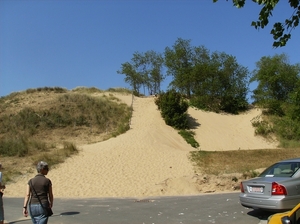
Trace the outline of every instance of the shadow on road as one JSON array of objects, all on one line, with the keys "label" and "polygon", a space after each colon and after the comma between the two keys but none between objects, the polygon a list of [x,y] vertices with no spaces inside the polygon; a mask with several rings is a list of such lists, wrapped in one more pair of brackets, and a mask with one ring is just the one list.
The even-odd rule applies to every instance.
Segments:
[{"label": "shadow on road", "polygon": [[253,217],[255,217],[259,219],[260,220],[267,220],[269,216],[274,214],[277,212],[272,212],[256,209],[253,210],[248,212],[247,214]]},{"label": "shadow on road", "polygon": [[76,215],[80,214],[80,212],[76,212],[75,211],[71,212],[64,212],[59,215]]}]

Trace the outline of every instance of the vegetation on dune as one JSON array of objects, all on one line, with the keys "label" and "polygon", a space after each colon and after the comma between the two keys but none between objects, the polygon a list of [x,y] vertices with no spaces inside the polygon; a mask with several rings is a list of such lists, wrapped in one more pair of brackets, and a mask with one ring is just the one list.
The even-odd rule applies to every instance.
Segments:
[{"label": "vegetation on dune", "polygon": [[249,73],[248,69],[239,64],[234,56],[226,54],[225,52],[215,52],[211,53],[203,46],[192,46],[191,41],[178,38],[172,47],[166,47],[164,52],[165,58],[165,64],[167,68],[167,74],[173,77],[171,83],[171,87],[175,89],[190,100],[190,104],[197,108],[217,112],[224,111],[228,113],[237,114],[241,111],[248,109],[248,104],[246,96],[248,91],[248,87]]},{"label": "vegetation on dune", "polygon": [[134,95],[140,96],[140,88],[143,87],[145,96],[145,89],[147,89],[149,94],[152,95],[160,92],[161,84],[166,77],[162,74],[162,71],[164,60],[161,54],[151,50],[144,53],[135,52],[130,62],[126,62],[121,65],[121,69],[116,72],[120,74],[125,74],[125,82],[129,84],[132,88]]},{"label": "vegetation on dune", "polygon": [[203,172],[218,174],[224,172],[228,173],[232,172],[243,173],[244,178],[252,177],[258,174],[255,169],[267,167],[279,160],[288,158],[299,157],[300,143],[300,68],[300,64],[290,65],[287,55],[281,54],[270,57],[262,57],[256,64],[256,68],[253,72],[250,82],[257,82],[258,86],[253,92],[252,96],[254,105],[263,111],[262,116],[254,118],[251,122],[255,130],[255,134],[259,135],[271,140],[278,139],[280,149],[274,149],[248,150],[244,150],[225,152],[206,152],[202,151],[192,152],[190,157],[198,169],[205,171]]},{"label": "vegetation on dune", "polygon": [[[299,147],[300,133],[300,64],[296,64],[292,65],[289,63],[287,55],[283,54],[279,55],[276,55],[272,57],[262,57],[256,64],[256,68],[250,81],[253,82],[255,81],[259,83],[253,93],[254,104],[263,109],[263,120],[255,120],[252,125],[256,128],[256,133],[267,137],[274,135],[280,140],[282,147]],[[295,145],[296,141],[299,144]]]},{"label": "vegetation on dune", "polygon": [[[193,147],[200,149],[200,144],[194,139],[194,133],[190,129],[189,119],[187,112],[189,106],[208,111],[231,113],[236,115],[256,106],[263,111],[262,116],[255,118],[251,121],[255,129],[255,134],[260,135],[266,138],[279,140],[281,149],[273,150],[271,154],[264,150],[252,151],[239,150],[234,153],[226,152],[210,152],[196,151],[191,153],[190,158],[197,167],[205,172],[218,173],[218,168],[213,168],[217,164],[223,164],[223,172],[245,172],[251,176],[255,175],[253,169],[268,166],[260,161],[267,161],[269,166],[273,159],[272,155],[277,154],[276,160],[296,156],[300,146],[300,64],[290,64],[287,55],[264,56],[256,64],[256,69],[251,73],[243,66],[238,63],[236,58],[223,52],[211,52],[203,46],[191,46],[191,41],[178,38],[172,47],[166,47],[163,54],[152,51],[144,53],[135,52],[130,62],[123,63],[118,73],[125,75],[125,82],[129,84],[132,90],[121,88],[114,88],[104,91],[94,88],[78,87],[71,91],[58,87],[48,87],[33,89],[15,93],[0,98],[0,156],[6,158],[22,159],[28,157],[27,161],[36,162],[37,156],[46,157],[58,152],[55,161],[48,159],[52,164],[62,161],[61,156],[66,157],[78,151],[76,144],[101,141],[128,131],[132,108],[122,103],[113,93],[133,94],[141,97],[140,89],[157,96],[155,103],[167,125],[174,127],[183,138]],[[249,92],[248,86],[252,82],[256,82],[258,86],[252,93],[253,104],[249,106],[247,96]],[[161,91],[161,84],[167,76],[173,77],[166,92]],[[244,164],[245,158],[258,156],[254,153],[259,153],[259,160],[248,162]],[[18,173],[12,162],[11,168],[3,173]],[[222,157],[227,159],[220,162]],[[65,148],[67,152],[61,153]],[[162,73],[166,68],[166,74]],[[205,169],[209,166],[213,169]]]},{"label": "vegetation on dune", "polygon": [[[131,61],[122,64],[121,69],[118,73],[125,75],[125,80],[138,96],[140,89],[148,89],[148,92],[157,94],[156,103],[166,124],[178,129],[181,136],[194,147],[201,149],[195,140],[193,134],[189,129],[188,118],[186,112],[189,106],[208,111],[236,114],[237,115],[254,107],[258,108],[263,111],[262,115],[251,121],[257,135],[263,136],[269,140],[278,140],[281,148],[300,148],[300,64],[290,64],[287,55],[283,54],[272,56],[263,56],[256,64],[256,69],[251,72],[245,67],[239,64],[234,56],[221,52],[211,52],[203,46],[192,46],[191,41],[178,38],[171,47],[166,47],[163,54],[151,51],[144,53],[135,52]],[[248,87],[253,81],[259,84],[252,94],[253,104],[249,105],[247,97],[249,93]],[[172,77],[167,93],[160,90],[160,84],[168,76]],[[190,157],[198,167],[203,166],[204,162],[195,162],[199,158],[197,152],[193,152]],[[238,151],[235,158],[243,164],[238,155],[243,152]],[[150,53],[156,56],[154,60],[149,58]],[[263,160],[270,161],[267,154]],[[238,173],[244,170],[236,169]],[[162,74],[165,68],[166,75]],[[200,151],[199,155],[203,155]],[[259,167],[261,163],[257,163]]]},{"label": "vegetation on dune", "polygon": [[243,178],[251,178],[256,176],[263,170],[257,171],[262,168],[266,168],[275,163],[281,160],[292,158],[299,157],[299,148],[291,148],[287,149],[282,148],[278,149],[269,149],[247,150],[221,151],[195,151],[190,153],[190,158],[193,163],[197,168],[197,170],[207,174],[218,175],[235,173],[239,173]]},{"label": "vegetation on dune", "polygon": [[[217,112],[224,111],[230,113],[237,114],[248,109],[248,104],[246,96],[248,92],[249,70],[238,63],[235,57],[222,52],[215,52],[211,53],[203,46],[192,46],[191,41],[178,38],[172,47],[166,47],[163,55],[153,51],[148,51],[144,53],[135,52],[130,62],[123,63],[118,73],[125,75],[124,81],[130,85],[135,95],[140,95],[140,89],[147,90],[149,94],[161,94],[161,83],[167,76],[172,77],[169,87],[188,99],[191,105],[201,109]],[[162,72],[166,68],[166,75]]]},{"label": "vegetation on dune", "polygon": [[184,129],[188,128],[188,122],[187,115],[188,103],[184,100],[182,96],[174,90],[170,90],[165,93],[161,93],[155,101],[156,104],[161,112],[161,114],[167,125],[171,126],[177,129]]},{"label": "vegetation on dune", "polygon": [[183,98],[181,94],[178,93],[174,90],[170,90],[165,93],[162,93],[156,98],[155,103],[158,107],[161,113],[161,115],[164,120],[166,124],[178,130],[179,130],[179,134],[185,139],[187,143],[191,145],[192,147],[197,148],[199,147],[199,143],[194,139],[194,132],[189,130],[189,123],[187,113],[188,105],[187,101]]},{"label": "vegetation on dune", "polygon": [[[57,87],[53,88],[49,87],[44,87],[11,94],[5,97],[0,98],[0,153],[5,170],[4,175],[4,181],[11,181],[15,175],[19,175],[22,171],[22,166],[14,167],[20,160],[24,165],[29,167],[36,164],[38,160],[46,160],[50,166],[63,162],[68,157],[78,152],[77,143],[88,143],[96,141],[101,141],[116,136],[125,132],[129,129],[129,123],[131,115],[131,109],[117,98],[110,94],[107,95],[102,91],[95,88],[79,88],[69,91],[65,89]],[[128,91],[122,90],[122,92],[128,93]],[[110,90],[117,92],[117,89]]]}]

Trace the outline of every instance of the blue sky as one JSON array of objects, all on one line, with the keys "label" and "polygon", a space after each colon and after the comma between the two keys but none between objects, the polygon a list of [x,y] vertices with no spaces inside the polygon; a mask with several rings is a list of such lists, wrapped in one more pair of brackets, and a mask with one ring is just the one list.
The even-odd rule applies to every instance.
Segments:
[{"label": "blue sky", "polygon": [[[235,56],[239,64],[246,67],[251,71],[255,68],[255,64],[263,56],[272,56],[276,54],[286,53],[289,57],[291,64],[300,63],[300,27],[292,32],[292,38],[285,47],[276,49],[272,47],[273,40],[270,32],[273,22],[282,21],[291,15],[291,9],[288,4],[281,1],[273,14],[269,26],[262,30],[257,30],[250,26],[252,20],[257,20],[260,7],[251,1],[247,1],[244,8],[238,9],[233,6],[231,1],[220,0],[216,4],[209,0],[51,0],[0,0],[0,96],[5,96],[11,93],[37,87],[60,87],[71,89],[81,86],[94,87],[105,90],[111,87],[130,87],[124,81],[125,75],[116,74],[122,63],[130,61],[134,52],[144,52],[151,50],[162,53],[166,47],[171,47],[178,38],[191,40],[191,46],[203,46],[212,52],[216,51],[225,53]],[[163,89],[169,85],[169,79],[163,83]],[[251,85],[252,90],[256,85]]]}]

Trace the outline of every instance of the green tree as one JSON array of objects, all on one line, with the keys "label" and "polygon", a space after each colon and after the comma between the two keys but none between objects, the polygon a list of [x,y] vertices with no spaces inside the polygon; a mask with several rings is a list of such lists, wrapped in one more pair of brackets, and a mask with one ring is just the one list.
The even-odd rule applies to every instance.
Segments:
[{"label": "green tree", "polygon": [[[298,99],[295,93],[296,88],[299,82],[300,74],[300,64],[292,65],[289,63],[288,58],[286,54],[282,54],[278,55],[272,57],[266,56],[262,57],[256,64],[256,68],[253,73],[253,75],[250,80],[251,82],[255,81],[259,83],[258,84],[257,88],[253,91],[254,95],[252,97],[256,104],[268,109],[270,113],[282,116],[284,114],[284,110],[283,106],[289,103],[289,104]],[[291,97],[294,95],[294,98]]]},{"label": "green tree", "polygon": [[190,44],[190,40],[186,40],[178,38],[172,48],[168,47],[165,48],[165,64],[167,68],[167,74],[173,76],[173,79],[170,85],[189,97],[191,96],[191,87],[193,82],[192,71],[194,66],[193,61],[194,48]]},{"label": "green tree", "polygon": [[132,64],[128,62],[121,64],[121,70],[117,71],[118,74],[125,74],[126,76],[124,79],[125,82],[129,84],[132,88],[134,92],[134,93],[139,95],[139,91],[143,83],[143,79],[142,75],[137,72],[135,66]]},{"label": "green tree", "polygon": [[290,114],[290,116],[292,119],[293,120],[298,120],[296,121],[300,122],[300,79],[299,79],[296,85],[294,92],[291,94],[290,95],[291,99],[292,107]]},{"label": "green tree", "polygon": [[145,88],[150,85],[149,84],[150,81],[148,76],[147,65],[146,59],[144,54],[142,53],[136,52],[133,54],[133,58],[131,60],[135,69],[136,73],[140,76],[141,84],[144,90],[144,96],[145,94]]},{"label": "green tree", "polygon": [[235,57],[224,53],[220,53],[215,55],[219,62],[218,71],[217,76],[218,74],[218,79],[220,83],[220,89],[215,89],[219,95],[220,101],[220,109],[227,112],[236,114],[240,111],[246,110],[248,107],[246,96],[248,91],[248,87],[249,75],[248,69],[238,64],[238,63]]},{"label": "green tree", "polygon": [[120,74],[126,74],[125,82],[129,84],[137,94],[139,94],[140,88],[143,87],[145,95],[145,91],[146,87],[150,94],[156,93],[160,91],[160,86],[165,77],[162,73],[162,68],[164,61],[162,55],[154,51],[148,51],[145,53],[134,52],[131,62],[122,63],[121,70],[117,71]]},{"label": "green tree", "polygon": [[212,55],[204,46],[194,47],[190,45],[190,40],[185,40],[178,38],[172,48],[167,47],[165,50],[165,61],[167,68],[167,73],[173,76],[172,87],[177,89],[181,93],[187,96],[191,101],[192,105],[202,109],[208,109],[214,111],[218,111],[223,110],[230,113],[236,113],[247,108],[248,104],[246,97],[248,90],[249,73],[246,68],[238,64],[235,57],[224,53],[214,52]]},{"label": "green tree", "polygon": [[164,61],[164,59],[162,55],[161,54],[154,51],[147,51],[144,56],[145,58],[145,63],[147,67],[146,73],[149,81],[147,87],[148,85],[148,92],[151,94],[159,93],[161,91],[160,87],[162,82],[165,78],[165,77],[162,72]]},{"label": "green tree", "polygon": [[202,46],[195,48],[195,53],[193,59],[195,63],[194,67],[192,71],[192,81],[191,90],[193,94],[190,101],[192,105],[200,109],[208,109],[214,111],[216,109],[211,105],[219,104],[219,99],[216,99],[213,89],[219,89],[217,83],[216,85],[217,78],[215,75],[217,72],[217,66],[214,66],[214,62],[211,57],[209,50]]},{"label": "green tree", "polygon": [[[300,14],[300,0],[289,0],[287,2],[294,11],[291,16],[290,14],[284,22],[278,22],[274,23],[271,32],[274,40],[273,45],[275,47],[280,47],[285,46],[288,41],[291,37],[292,30],[296,28],[299,24]],[[277,4],[278,4],[279,0],[251,0],[257,4],[262,6],[261,10],[257,21],[252,21],[251,26],[253,26],[257,29],[263,29],[269,24],[269,19],[272,15],[273,11]],[[244,7],[246,0],[232,0],[234,6],[238,8]],[[219,0],[213,0],[213,2],[217,2]]]},{"label": "green tree", "polygon": [[195,80],[193,88],[194,94],[190,103],[199,108],[212,110],[217,112],[221,110],[235,114],[248,108],[248,103],[246,97],[248,90],[249,73],[247,69],[239,64],[234,56],[228,55],[224,53],[215,52],[210,55],[206,53],[199,54],[201,58],[205,54],[204,60],[198,60],[195,66],[194,73]]}]

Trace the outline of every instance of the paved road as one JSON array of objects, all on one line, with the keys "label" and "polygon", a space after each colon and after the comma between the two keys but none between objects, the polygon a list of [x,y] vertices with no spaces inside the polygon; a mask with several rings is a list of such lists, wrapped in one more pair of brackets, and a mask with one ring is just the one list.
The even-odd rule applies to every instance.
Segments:
[{"label": "paved road", "polygon": [[[264,213],[245,208],[240,205],[238,197],[238,193],[228,193],[226,194],[208,194],[196,196],[166,197],[156,197],[139,200],[132,198],[96,198],[74,199],[57,198],[54,202],[54,215],[50,217],[49,224],[60,224],[58,223],[69,224],[85,223],[92,224],[182,224],[209,223],[232,224],[238,223],[241,224],[265,224],[270,213]],[[7,223],[31,224],[31,220],[22,216],[23,198],[4,198],[4,202],[5,216]]]}]

